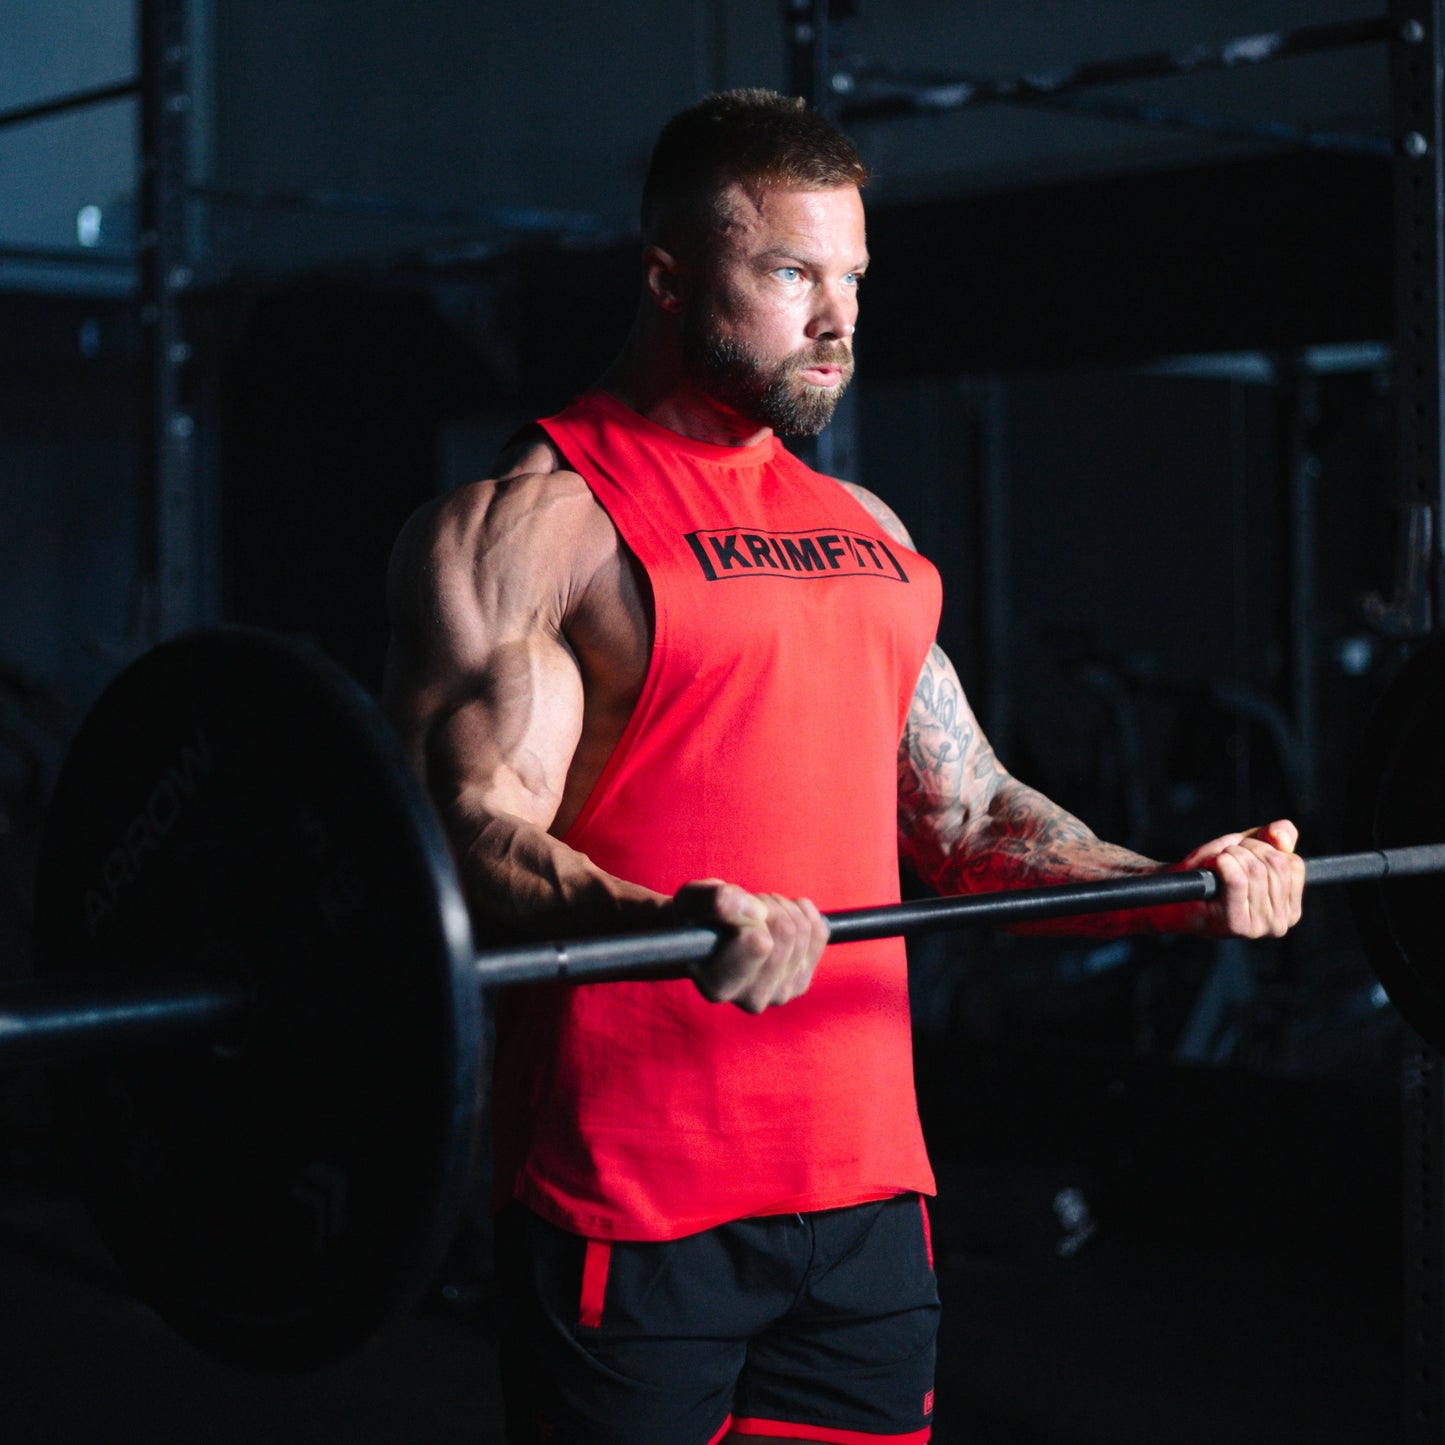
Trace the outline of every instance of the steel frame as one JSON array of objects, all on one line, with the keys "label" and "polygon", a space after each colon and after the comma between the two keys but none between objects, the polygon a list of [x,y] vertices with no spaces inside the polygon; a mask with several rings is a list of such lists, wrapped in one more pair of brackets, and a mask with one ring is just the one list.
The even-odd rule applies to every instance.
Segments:
[{"label": "steel frame", "polygon": [[[1445,167],[1442,163],[1442,100],[1445,96],[1445,0],[1391,0],[1391,101],[1395,144],[1396,372],[1398,443],[1396,466],[1401,525],[1394,598],[1374,601],[1374,620],[1387,635],[1413,639],[1441,629],[1445,594],[1445,554],[1441,522],[1445,512],[1445,405],[1441,391],[1445,357]],[[1440,1057],[1422,1041],[1410,1049],[1403,1076],[1403,1279],[1404,1428],[1407,1445],[1439,1445],[1445,1438],[1445,1138],[1445,1081]]]},{"label": "steel frame", "polygon": [[[1413,641],[1445,629],[1445,255],[1445,0],[1389,0],[1386,18],[1300,33],[1316,48],[1384,39],[1389,42],[1396,272],[1395,355],[1400,536],[1393,596],[1367,601],[1369,619],[1383,635]],[[1441,1445],[1445,1440],[1445,1063],[1422,1041],[1408,1051],[1401,1088],[1404,1118],[1403,1187],[1404,1437],[1408,1445]],[[1009,99],[1050,103],[1084,87],[1133,77],[1128,65],[1149,74],[1181,73],[1198,67],[1273,58],[1291,49],[1277,43],[1234,56],[1227,46],[1183,56],[1150,56],[1013,82],[964,82],[927,93],[902,85],[895,95],[847,100],[856,78],[832,69],[829,0],[784,0],[792,87],[837,122],[949,110],[968,104]],[[1307,499],[1296,476],[1290,493],[1297,504]],[[1293,558],[1305,585],[1309,558]]]},{"label": "steel frame", "polygon": [[204,620],[202,605],[203,518],[194,415],[185,392],[192,347],[186,333],[182,300],[195,279],[187,226],[187,151],[191,101],[185,0],[139,0],[141,114],[137,245],[139,261],[141,319],[144,333],[146,393],[143,416],[141,462],[142,572],[150,592],[141,633],[148,644],[196,626]]}]

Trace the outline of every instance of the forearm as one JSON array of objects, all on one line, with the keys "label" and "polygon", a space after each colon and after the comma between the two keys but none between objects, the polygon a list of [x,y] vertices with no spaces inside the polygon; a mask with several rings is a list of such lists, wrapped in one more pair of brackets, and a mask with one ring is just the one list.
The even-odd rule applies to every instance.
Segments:
[{"label": "forearm", "polygon": [[[925,871],[926,881],[943,893],[984,893],[1164,872],[1166,865],[1099,838],[1085,823],[1040,793],[1010,777],[1003,778],[971,833],[912,860]],[[1127,933],[1174,931],[1187,924],[1185,915],[1177,908],[1090,915],[1028,926],[1018,931],[1111,937]]]},{"label": "forearm", "polygon": [[1099,838],[1085,823],[1034,789],[1009,776],[1000,783],[970,836],[950,850],[949,868],[963,881],[967,892],[979,892],[1085,881],[1158,872],[1166,865]]},{"label": "forearm", "polygon": [[463,890],[472,916],[501,937],[520,939],[624,932],[654,927],[672,904],[663,894],[613,876],[535,824],[508,814],[493,814],[454,823],[450,827]]},{"label": "forearm", "polygon": [[[1164,872],[1167,865],[1098,838],[1083,822],[1032,788],[1009,777],[1001,784],[977,825],[961,836],[906,850],[908,861],[923,880],[943,894],[996,892]],[[1188,930],[1191,926],[1187,908],[1173,907],[1088,915],[1018,926],[1010,930],[1019,933],[1103,937]]]}]

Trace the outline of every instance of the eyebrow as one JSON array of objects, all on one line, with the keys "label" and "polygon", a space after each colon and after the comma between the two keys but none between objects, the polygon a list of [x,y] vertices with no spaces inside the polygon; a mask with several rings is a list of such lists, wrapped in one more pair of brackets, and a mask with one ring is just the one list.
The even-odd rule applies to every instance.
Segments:
[{"label": "eyebrow", "polygon": [[[791,260],[799,262],[810,268],[816,269],[820,263],[814,258],[801,251],[784,246],[777,246],[759,253],[756,259],[760,262],[775,260]],[[864,269],[870,264],[871,258],[866,251],[861,259],[848,268],[850,272]]]}]

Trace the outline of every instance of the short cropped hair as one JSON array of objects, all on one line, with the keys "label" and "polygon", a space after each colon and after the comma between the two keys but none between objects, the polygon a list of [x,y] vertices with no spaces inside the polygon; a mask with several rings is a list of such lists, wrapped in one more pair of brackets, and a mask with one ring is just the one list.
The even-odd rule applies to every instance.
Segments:
[{"label": "short cropped hair", "polygon": [[823,190],[867,184],[868,171],[849,140],[801,99],[764,89],[741,89],[712,94],[667,121],[654,148],[642,195],[641,220],[643,238],[664,244],[690,244],[725,227],[728,219],[719,204],[722,192],[733,182],[746,181],[785,189]]}]

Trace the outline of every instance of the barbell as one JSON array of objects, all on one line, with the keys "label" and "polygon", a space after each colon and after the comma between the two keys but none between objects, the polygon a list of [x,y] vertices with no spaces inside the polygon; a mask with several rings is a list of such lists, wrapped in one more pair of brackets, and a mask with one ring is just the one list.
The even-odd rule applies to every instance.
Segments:
[{"label": "barbell", "polygon": [[[209,1353],[255,1369],[297,1368],[323,1363],[353,1349],[432,1280],[456,1228],[484,1083],[483,994],[506,984],[635,975],[704,959],[719,935],[701,927],[474,951],[470,920],[438,821],[396,738],[367,693],[316,650],[256,630],[221,628],[166,642],[120,673],[86,718],[61,769],[42,841],[36,890],[37,980],[0,989],[0,1064],[56,1057],[80,1065],[59,1112],[83,1141],[90,1201],[102,1234],[143,1299]],[[1306,884],[1364,883],[1360,914],[1380,978],[1411,1024],[1438,1047],[1445,1043],[1445,968],[1436,916],[1445,845],[1435,840],[1445,808],[1439,759],[1445,655],[1440,638],[1415,656],[1374,717],[1350,810],[1362,852],[1309,860]],[[1208,900],[1217,877],[1198,871],[871,907],[828,915],[832,942]]]}]

